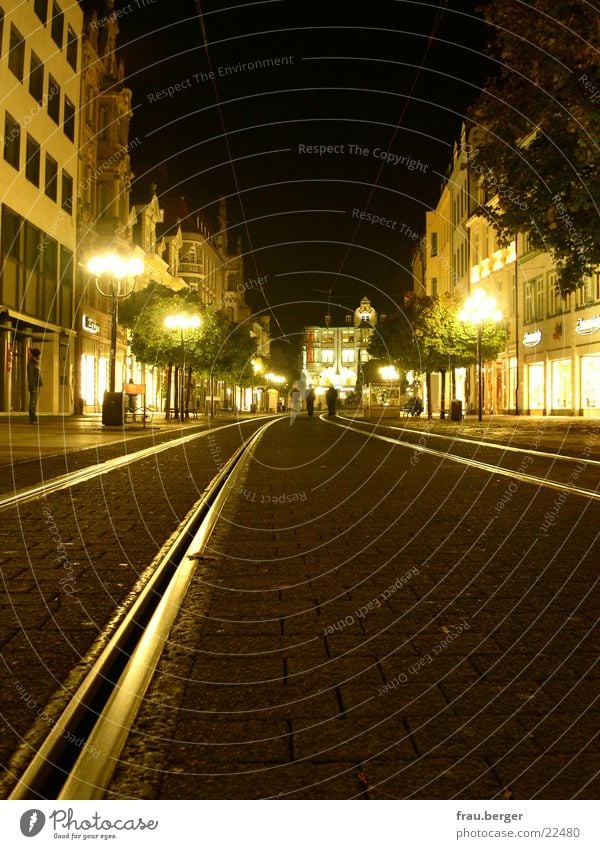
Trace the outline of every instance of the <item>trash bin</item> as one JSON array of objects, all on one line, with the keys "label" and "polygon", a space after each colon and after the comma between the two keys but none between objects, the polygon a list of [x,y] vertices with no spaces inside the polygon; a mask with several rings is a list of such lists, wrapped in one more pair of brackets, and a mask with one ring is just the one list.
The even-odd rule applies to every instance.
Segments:
[{"label": "trash bin", "polygon": [[451,400],[450,419],[453,421],[462,421],[463,416],[462,409],[462,400]]},{"label": "trash bin", "polygon": [[104,393],[102,409],[102,424],[106,426],[122,426],[124,423],[124,392],[107,392]]}]

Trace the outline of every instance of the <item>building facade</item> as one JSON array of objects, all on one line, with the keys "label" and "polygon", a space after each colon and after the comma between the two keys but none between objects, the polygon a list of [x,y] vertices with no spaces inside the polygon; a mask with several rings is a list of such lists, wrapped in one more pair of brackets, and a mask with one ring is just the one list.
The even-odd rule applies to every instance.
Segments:
[{"label": "building facade", "polygon": [[2,191],[0,218],[0,411],[6,413],[26,411],[28,400],[26,370],[30,348],[41,348],[43,383],[39,399],[40,413],[72,412],[74,388],[74,276],[77,235],[76,226],[78,187],[78,134],[80,103],[79,71],[81,58],[82,12],[78,5],[60,0],[38,0],[32,3],[0,3],[0,84],[3,94],[0,115],[4,136],[0,172]]},{"label": "building facade", "polygon": [[[451,291],[462,299],[478,287],[495,298],[507,330],[507,345],[495,361],[483,365],[483,409],[486,414],[571,415],[600,416],[600,281],[598,272],[587,278],[576,292],[564,298],[557,294],[557,273],[550,254],[530,249],[527,234],[518,234],[508,246],[499,245],[496,231],[479,210],[486,200],[478,177],[476,157],[471,154],[469,165],[466,154],[472,151],[463,127],[436,209],[426,214],[426,235],[413,256],[414,290],[432,296]],[[455,395],[467,410],[475,410],[477,402],[477,381],[473,366],[470,370],[457,369]],[[433,410],[440,407],[440,382],[434,377],[432,381]]]},{"label": "building facade", "polygon": [[340,400],[344,400],[348,395],[354,392],[357,386],[362,384],[362,366],[369,361],[368,347],[378,319],[377,313],[368,298],[364,296],[353,315],[347,315],[347,324],[343,326],[305,326],[302,359],[303,384],[314,387],[317,397],[324,394],[329,386],[333,385],[338,391]]}]

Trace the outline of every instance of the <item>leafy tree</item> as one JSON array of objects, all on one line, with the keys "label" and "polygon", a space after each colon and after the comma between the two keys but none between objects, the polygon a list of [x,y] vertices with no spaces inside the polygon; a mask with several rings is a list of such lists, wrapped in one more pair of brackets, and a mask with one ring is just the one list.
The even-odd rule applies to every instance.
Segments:
[{"label": "leafy tree", "polygon": [[[475,364],[477,360],[477,328],[460,321],[458,317],[460,306],[456,298],[449,293],[435,298],[410,293],[406,296],[404,309],[389,316],[386,321],[378,325],[369,347],[369,353],[377,359],[392,363],[402,369],[426,374],[428,394],[428,413],[431,417],[431,394],[430,375],[435,372],[442,372],[442,403],[445,395],[445,377],[447,369]],[[493,360],[506,345],[506,329],[502,323],[486,322],[482,330],[482,361]]]},{"label": "leafy tree", "polygon": [[480,175],[490,201],[483,210],[498,233],[500,243],[506,245],[515,233],[528,232],[531,246],[551,254],[558,270],[558,284],[562,294],[575,290],[600,263],[600,171],[598,165],[600,130],[600,111],[597,106],[600,89],[599,17],[596,5],[579,0],[527,0],[489,0],[480,7],[486,21],[494,28],[495,39],[489,50],[497,63],[497,71],[468,113],[474,127],[468,152],[473,172]]}]

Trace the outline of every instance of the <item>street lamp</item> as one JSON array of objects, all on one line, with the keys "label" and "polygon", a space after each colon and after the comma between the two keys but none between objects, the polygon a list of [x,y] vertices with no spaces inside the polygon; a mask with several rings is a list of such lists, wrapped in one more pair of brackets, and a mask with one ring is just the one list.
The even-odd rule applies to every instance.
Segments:
[{"label": "street lamp", "polygon": [[[92,256],[87,263],[87,269],[95,278],[95,285],[100,294],[111,299],[111,311],[112,315],[110,356],[109,365],[109,393],[115,396],[116,376],[116,359],[118,316],[118,300],[127,296],[132,293],[135,287],[135,278],[144,272],[144,263],[139,257],[133,256],[125,258],[115,253],[107,253]],[[123,424],[123,414],[117,415],[110,422],[107,410],[110,399],[105,391],[103,402],[103,424]]]},{"label": "street lamp", "polygon": [[[165,327],[170,330],[179,330],[181,342],[180,357],[180,384],[178,396],[179,398],[179,418],[182,423],[184,418],[185,402],[185,346],[184,331],[198,329],[201,324],[201,320],[199,316],[192,316],[181,313],[174,315],[170,315],[165,318],[164,323]],[[177,412],[174,417],[177,418]]]},{"label": "street lamp", "polygon": [[476,289],[466,301],[459,315],[459,320],[464,322],[473,324],[477,326],[477,360],[478,382],[478,421],[482,423],[482,342],[483,326],[486,321],[499,322],[502,318],[502,312],[497,309],[496,300],[480,289]]}]

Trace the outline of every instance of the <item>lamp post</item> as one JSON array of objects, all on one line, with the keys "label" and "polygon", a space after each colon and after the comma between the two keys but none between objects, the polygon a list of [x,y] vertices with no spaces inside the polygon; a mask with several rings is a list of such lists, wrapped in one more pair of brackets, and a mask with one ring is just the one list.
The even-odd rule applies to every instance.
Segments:
[{"label": "lamp post", "polygon": [[495,299],[480,289],[476,289],[466,301],[459,315],[459,321],[476,325],[477,329],[477,363],[478,385],[478,421],[482,423],[482,344],[483,326],[486,321],[499,322],[502,318],[502,313],[497,308]]},{"label": "lamp post", "polygon": [[[182,423],[184,418],[185,402],[185,342],[184,331],[198,329],[201,324],[201,320],[199,316],[192,316],[181,313],[174,315],[170,315],[165,318],[164,323],[165,327],[170,330],[179,330],[181,343],[180,354],[180,385],[178,393],[179,401],[179,418]],[[175,418],[178,418],[176,413]]]},{"label": "lamp post", "polygon": [[108,406],[111,400],[108,394],[115,395],[116,380],[116,361],[118,314],[118,301],[132,293],[135,287],[135,278],[144,272],[144,263],[140,258],[133,256],[125,258],[115,253],[108,252],[92,256],[87,263],[87,269],[95,278],[95,285],[100,294],[111,299],[111,311],[112,317],[109,368],[109,391],[104,393],[103,406],[103,424],[123,424],[123,413],[111,417],[108,413]]}]

